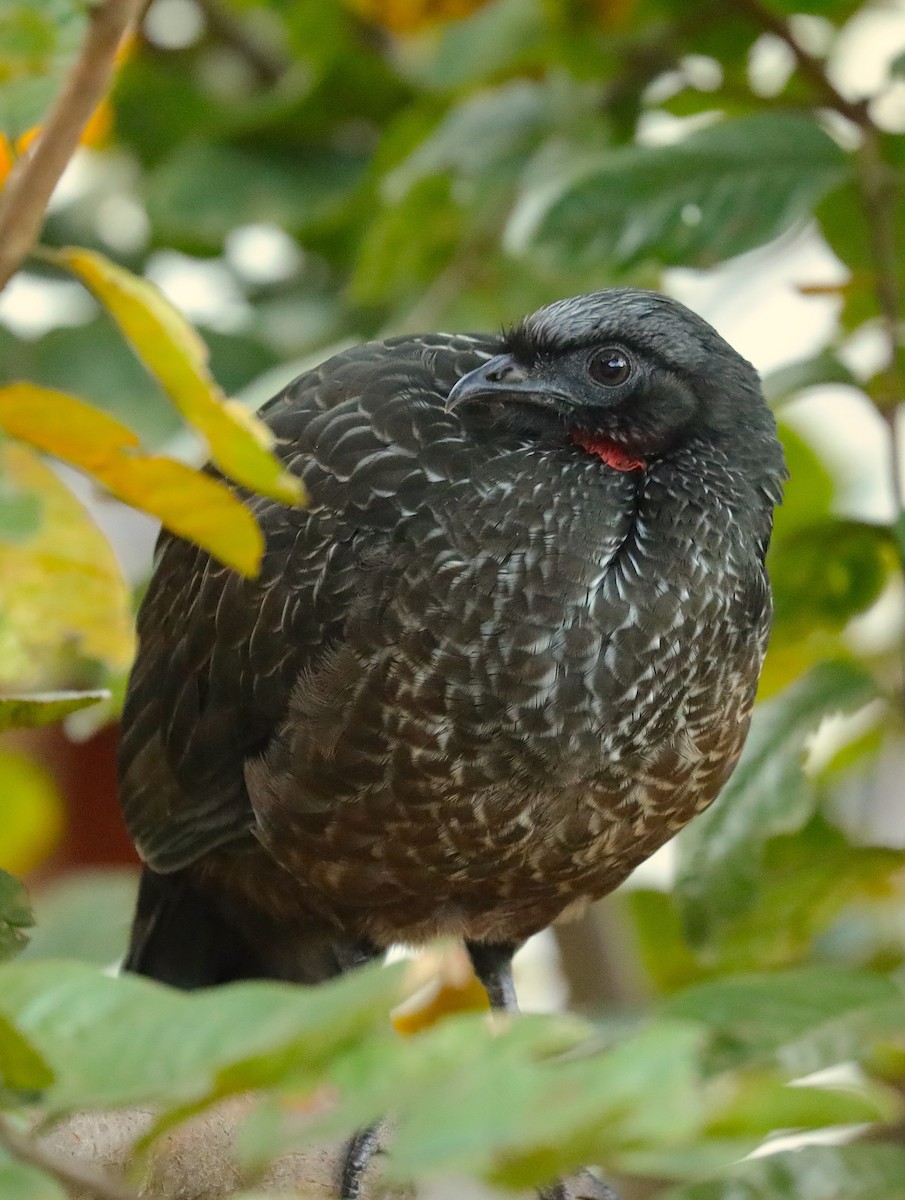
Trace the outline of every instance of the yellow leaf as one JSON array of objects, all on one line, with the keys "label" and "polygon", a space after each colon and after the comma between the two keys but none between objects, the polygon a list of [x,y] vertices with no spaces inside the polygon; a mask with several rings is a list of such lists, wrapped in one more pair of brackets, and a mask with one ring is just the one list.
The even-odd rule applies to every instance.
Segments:
[{"label": "yellow leaf", "polygon": [[67,394],[21,382],[0,389],[0,425],[8,434],[88,472],[107,487],[118,498],[159,518],[169,529],[201,546],[222,561],[247,576],[256,575],[263,550],[263,537],[254,516],[225,484],[171,459],[140,453],[138,437],[116,420]]},{"label": "yellow leaf", "polygon": [[0,692],[0,732],[16,728],[32,728],[58,722],[73,713],[112,698],[109,689],[77,690],[14,693]]},{"label": "yellow leaf", "polygon": [[416,993],[394,1009],[391,1015],[393,1029],[405,1036],[414,1035],[432,1026],[448,1016],[467,1011],[485,1011],[490,1007],[486,991],[474,975],[465,951],[460,947],[453,947],[424,956],[427,960],[420,969],[433,968],[432,975]]},{"label": "yellow leaf", "polygon": [[[102,99],[86,123],[79,138],[79,144],[96,147],[103,146],[109,139],[113,124],[113,108],[108,100]],[[37,125],[25,131],[16,141],[16,151],[18,155],[26,154],[40,138],[43,126]]]},{"label": "yellow leaf", "polygon": [[48,253],[51,258],[75,273],[109,311],[143,363],[158,380],[188,423],[206,438],[212,458],[224,473],[249,489],[288,503],[304,502],[302,483],[271,453],[272,435],[265,425],[236,404],[228,404],[207,367],[207,349],[202,339],[153,284],[136,276],[97,253],[74,247]]},{"label": "yellow leaf", "polygon": [[408,34],[417,33],[433,24],[464,19],[477,10],[488,5],[491,0],[346,0],[349,7],[370,22],[380,25],[398,34]]},{"label": "yellow leaf", "polygon": [[0,189],[4,184],[6,179],[10,173],[14,164],[14,156],[8,140],[4,134],[0,133]]},{"label": "yellow leaf", "polygon": [[27,448],[7,442],[2,449],[3,470],[20,486],[42,496],[42,520],[39,529],[28,541],[0,545],[0,682],[13,687],[42,677],[63,647],[74,642],[85,655],[105,662],[113,667],[125,667],[133,655],[133,633],[129,591],[109,543],[77,499],[52,470]]},{"label": "yellow leaf", "polygon": [[102,99],[87,122],[80,137],[80,144],[95,147],[103,146],[109,141],[113,126],[113,109],[108,99]]},{"label": "yellow leaf", "polygon": [[42,863],[54,850],[60,839],[64,824],[64,812],[62,802],[54,782],[50,775],[23,754],[8,750],[0,750],[0,868],[16,875],[23,875]]},{"label": "yellow leaf", "polygon": [[637,5],[637,0],[595,0],[595,5],[600,23],[605,29],[619,29],[627,26]]}]

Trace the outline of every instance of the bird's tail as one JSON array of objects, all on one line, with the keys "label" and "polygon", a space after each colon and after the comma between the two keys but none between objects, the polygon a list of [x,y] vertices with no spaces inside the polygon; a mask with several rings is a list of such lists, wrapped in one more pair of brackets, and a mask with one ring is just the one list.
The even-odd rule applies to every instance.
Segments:
[{"label": "bird's tail", "polygon": [[211,901],[194,887],[184,871],[162,876],[146,867],[142,871],[129,946],[123,965],[123,971],[141,974],[184,990],[261,976],[264,972],[254,950]]},{"label": "bird's tail", "polygon": [[186,990],[249,979],[277,979],[306,984],[320,983],[383,953],[366,940],[346,938],[334,930],[278,926],[259,912],[225,910],[212,898],[198,889],[186,870],[164,875],[143,867],[129,946],[122,969]]}]

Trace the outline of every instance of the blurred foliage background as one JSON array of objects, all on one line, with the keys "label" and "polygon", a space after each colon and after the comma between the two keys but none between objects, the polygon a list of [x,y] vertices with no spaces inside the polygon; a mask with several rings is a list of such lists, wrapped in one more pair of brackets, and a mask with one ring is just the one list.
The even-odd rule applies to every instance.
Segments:
[{"label": "blurred foliage background", "polygon": [[[619,1171],[624,1195],[708,1200],[905,1198],[905,998],[905,832],[901,779],[905,764],[905,527],[899,422],[905,387],[901,300],[905,245],[905,8],[887,0],[154,0],[119,50],[114,89],[98,106],[51,203],[38,247],[0,298],[0,726],[0,868],[29,882],[38,923],[18,962],[0,969],[0,1102],[18,1119],[149,1099],[180,1112],[253,1082],[271,1089],[247,1141],[249,1171],[264,1156],[390,1110],[401,1112],[394,1170],[409,1180],[452,1171],[498,1186],[528,1185],[585,1160]],[[196,468],[210,452],[231,477],[293,500],[244,414],[333,350],[369,337],[412,330],[496,328],[559,296],[621,283],[665,289],[698,309],[761,368],[792,470],[770,557],[777,618],[749,749],[719,803],[584,922],[526,952],[521,969],[541,1008],[568,1001],[597,1022],[591,1029],[538,1019],[488,1045],[480,1017],[458,1017],[401,1046],[377,1031],[396,984],[346,981],[336,993],[331,1062],[297,1032],[313,1017],[303,1001],[258,1044],[225,1027],[198,1049],[196,1012],[185,998],[167,999],[172,1042],[194,1046],[193,1066],[163,1085],[141,1053],[110,1061],[96,1012],[142,1029],[163,1001],[135,980],[107,981],[86,967],[47,965],[60,955],[102,965],[122,952],[135,878],[116,816],[113,728],[132,649],[131,613],[149,571],[155,524],[114,500],[119,496],[253,572],[256,536],[226,496],[202,495]],[[91,6],[78,0],[0,1],[0,182],[40,145],[42,119],[85,40]],[[0,875],[0,958],[21,948],[30,916],[14,880]],[[283,1097],[329,1080],[343,1098],[335,1113],[287,1123]],[[0,1196],[57,1196],[47,1177],[19,1165],[0,1148]],[[772,1130],[822,1131],[768,1156],[740,1161]],[[264,1045],[296,1055],[257,1074],[235,1068]],[[471,1007],[474,990],[448,981],[434,1009]],[[240,1023],[266,1023],[262,999],[236,994]],[[564,1086],[580,1097],[550,1125]],[[81,1013],[81,1053],[73,1053],[72,1008]],[[439,1105],[440,1078],[463,1102]],[[819,1070],[819,1087],[786,1087]]]}]

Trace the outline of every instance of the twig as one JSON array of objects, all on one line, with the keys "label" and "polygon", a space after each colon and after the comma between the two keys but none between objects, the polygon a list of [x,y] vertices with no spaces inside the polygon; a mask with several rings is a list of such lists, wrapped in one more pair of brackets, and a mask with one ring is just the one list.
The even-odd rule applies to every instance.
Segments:
[{"label": "twig", "polygon": [[800,72],[811,83],[825,105],[844,116],[861,128],[872,125],[866,101],[851,101],[838,90],[827,75],[823,62],[804,48],[793,35],[789,25],[783,17],[773,11],[764,0],[734,0],[736,9],[746,14],[755,25],[777,37],[790,49],[796,60]]},{"label": "twig", "polygon": [[857,154],[857,179],[866,221],[881,323],[888,361],[878,376],[879,390],[874,399],[889,429],[890,470],[897,512],[896,541],[902,563],[905,569],[905,483],[899,445],[897,416],[905,399],[905,378],[903,374],[903,320],[901,310],[901,287],[896,268],[897,254],[895,219],[895,183],[883,158],[879,131],[872,127],[865,130],[863,143]]},{"label": "twig", "polygon": [[866,225],[877,299],[888,361],[879,376],[880,387],[876,405],[888,426],[891,480],[897,515],[894,528],[901,562],[905,570],[905,484],[898,438],[898,415],[905,401],[905,368],[903,364],[905,345],[905,326],[902,315],[902,287],[898,273],[898,253],[896,227],[896,186],[892,170],[883,158],[883,134],[871,117],[867,100],[852,102],[841,94],[829,78],[823,63],[800,46],[786,21],[772,10],[764,0],[735,0],[736,7],[762,28],[778,37],[792,51],[801,72],[827,107],[846,117],[858,127],[862,141],[855,155],[856,178]]},{"label": "twig", "polygon": [[557,925],[553,929],[569,993],[569,1011],[587,1012],[602,1008],[613,1010],[631,1010],[643,1002],[647,996],[636,954],[633,949],[623,905],[617,903],[619,897],[609,897],[592,907],[579,920]]},{"label": "twig", "polygon": [[87,31],[76,63],[48,113],[32,152],[18,161],[0,198],[0,290],[4,287],[31,249],[39,235],[46,208],[55,187],[77,146],[84,127],[109,88],[113,73],[115,54],[123,36],[142,10],[145,0],[103,0],[89,10]]},{"label": "twig", "polygon": [[905,389],[900,358],[903,347],[901,286],[897,271],[898,255],[895,218],[896,186],[892,171],[883,159],[880,132],[873,125],[865,130],[864,140],[856,157],[858,183],[865,214],[878,302],[890,361],[883,373],[883,391],[880,398],[884,412],[905,401]]},{"label": "twig", "polygon": [[261,39],[253,35],[247,24],[218,0],[196,0],[210,30],[235,50],[249,66],[259,82],[264,85],[273,86],[284,76],[291,63],[276,51],[262,43]]},{"label": "twig", "polygon": [[824,64],[800,45],[785,20],[770,9],[765,0],[735,0],[736,6],[760,26],[782,40],[794,55],[799,68],[826,106],[851,120],[860,130],[862,142],[855,156],[856,178],[865,218],[878,304],[889,360],[881,375],[881,389],[878,406],[889,426],[894,489],[900,518],[905,518],[905,494],[896,431],[896,411],[905,401],[905,379],[902,366],[903,328],[901,308],[902,290],[897,271],[897,258],[895,207],[897,198],[892,172],[884,160],[882,150],[882,134],[871,118],[867,101],[854,102],[843,96],[828,77]]},{"label": "twig", "polygon": [[18,1131],[7,1119],[0,1117],[0,1144],[19,1162],[36,1167],[51,1175],[66,1187],[76,1189],[91,1196],[96,1200],[139,1200],[139,1194],[131,1188],[94,1167],[77,1159],[47,1148]]}]

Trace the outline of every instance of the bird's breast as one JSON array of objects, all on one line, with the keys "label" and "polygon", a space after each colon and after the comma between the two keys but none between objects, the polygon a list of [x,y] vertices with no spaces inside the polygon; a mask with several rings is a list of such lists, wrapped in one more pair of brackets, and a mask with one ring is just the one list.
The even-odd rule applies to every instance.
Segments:
[{"label": "bird's breast", "polygon": [[737,554],[724,516],[692,509],[659,488],[594,465],[559,475],[555,491],[534,475],[446,509],[433,508],[421,527],[412,528],[420,549],[399,578],[385,642],[384,667],[393,680],[403,721],[423,725],[413,743],[423,758],[438,753],[463,781],[480,773],[479,751],[497,763],[504,746],[512,747],[510,772],[527,780],[555,770],[574,778],[615,756],[634,754],[701,718],[706,694],[717,714],[735,688],[757,676],[767,617],[767,591],[764,583],[762,611],[743,611],[739,599],[749,573],[762,580],[763,566]]},{"label": "bird's breast", "polygon": [[[552,487],[539,475],[440,499],[412,518],[399,554],[374,569],[346,643],[297,697],[282,734],[248,778],[265,845],[318,892],[348,901],[359,892],[374,936],[411,914],[411,938],[443,928],[479,937],[539,928],[575,900],[603,894],[715,796],[734,765],[743,741],[765,642],[769,603],[761,565],[744,554],[723,514],[686,503],[676,492],[615,473],[602,483],[582,470]],[[412,898],[423,892],[446,899],[420,916]]]}]

